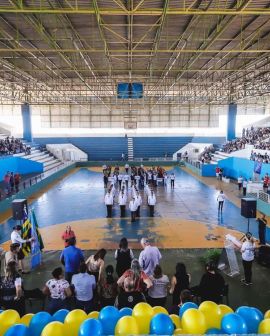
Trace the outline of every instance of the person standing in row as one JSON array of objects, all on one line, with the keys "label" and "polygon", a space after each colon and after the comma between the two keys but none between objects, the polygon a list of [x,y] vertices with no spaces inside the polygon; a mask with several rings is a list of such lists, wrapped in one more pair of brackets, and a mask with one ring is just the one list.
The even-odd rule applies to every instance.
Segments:
[{"label": "person standing in row", "polygon": [[248,183],[246,179],[244,179],[242,184],[243,190],[243,196],[246,196],[247,186]]},{"label": "person standing in row", "polygon": [[107,208],[107,218],[112,218],[112,214],[113,200],[113,196],[112,192],[108,191],[107,192],[104,199],[105,204]]},{"label": "person standing in row", "polygon": [[139,217],[140,217],[140,208],[142,204],[142,198],[138,190],[137,189],[136,195],[137,207],[136,216]]},{"label": "person standing in row", "polygon": [[218,207],[218,211],[221,212],[222,212],[225,199],[225,196],[222,190],[221,190],[218,196],[217,195]]},{"label": "person standing in row", "polygon": [[162,257],[162,256],[159,250],[156,246],[151,246],[150,242],[149,242],[148,238],[142,238],[141,241],[141,245],[143,249],[139,256],[139,263],[141,267],[145,274],[149,275],[147,276],[153,275],[154,270],[156,266],[157,264],[158,266],[160,261]]},{"label": "person standing in row", "polygon": [[254,259],[255,249],[255,243],[253,239],[251,232],[247,232],[245,236],[245,240],[242,245],[241,250],[242,256],[242,260],[244,271],[244,278],[240,280],[243,283],[248,286],[248,285],[252,285],[252,264]]},{"label": "person standing in row", "polygon": [[132,197],[131,201],[129,203],[129,207],[131,214],[131,222],[134,222],[136,219],[136,213],[138,208],[138,204],[135,197]]},{"label": "person standing in row", "polygon": [[19,190],[19,186],[21,178],[20,174],[17,172],[14,176],[15,190],[17,194]]},{"label": "person standing in row", "polygon": [[266,241],[266,228],[267,222],[265,214],[263,214],[262,217],[257,219],[258,225],[258,229],[260,245],[265,245]]},{"label": "person standing in row", "polygon": [[238,190],[241,191],[243,181],[243,177],[240,175],[238,178]]},{"label": "person standing in row", "polygon": [[127,196],[123,187],[119,194],[118,200],[120,208],[121,218],[125,217],[125,213],[127,200]]},{"label": "person standing in row", "polygon": [[119,250],[118,248],[115,252],[116,266],[116,271],[118,275],[118,277],[121,277],[124,272],[129,269],[130,269],[131,263],[131,262],[134,258],[134,256],[133,251],[129,248],[128,247],[128,241],[124,236],[120,241],[119,246]]},{"label": "person standing in row", "polygon": [[150,217],[154,217],[154,207],[156,203],[156,197],[152,189],[151,192],[149,196],[148,197],[148,203],[150,211]]},{"label": "person standing in row", "polygon": [[170,176],[171,184],[171,188],[174,188],[175,179],[175,175],[173,172]]}]

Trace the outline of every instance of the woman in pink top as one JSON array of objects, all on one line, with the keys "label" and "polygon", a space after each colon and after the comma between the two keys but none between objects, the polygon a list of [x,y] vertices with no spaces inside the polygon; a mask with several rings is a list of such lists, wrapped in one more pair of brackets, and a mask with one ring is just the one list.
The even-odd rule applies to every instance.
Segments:
[{"label": "woman in pink top", "polygon": [[76,238],[74,231],[72,231],[71,226],[68,225],[66,228],[66,229],[62,235],[62,240],[63,238],[65,247],[68,247],[69,246],[68,241],[71,238]]}]

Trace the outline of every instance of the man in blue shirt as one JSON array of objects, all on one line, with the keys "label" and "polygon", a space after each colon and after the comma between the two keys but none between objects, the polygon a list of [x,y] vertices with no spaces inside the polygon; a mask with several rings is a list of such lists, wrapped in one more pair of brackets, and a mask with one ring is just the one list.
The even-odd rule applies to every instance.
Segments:
[{"label": "man in blue shirt", "polygon": [[76,239],[74,238],[70,238],[68,242],[69,246],[64,249],[61,254],[60,259],[62,263],[65,267],[65,278],[70,284],[73,275],[78,273],[79,272],[80,262],[84,262],[84,258],[83,254],[81,250],[75,246],[76,244]]}]

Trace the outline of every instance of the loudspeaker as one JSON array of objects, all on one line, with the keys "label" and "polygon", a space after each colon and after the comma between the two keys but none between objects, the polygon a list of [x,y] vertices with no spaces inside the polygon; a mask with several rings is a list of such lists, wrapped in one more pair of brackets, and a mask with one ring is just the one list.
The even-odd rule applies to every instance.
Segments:
[{"label": "loudspeaker", "polygon": [[256,212],[257,200],[253,198],[242,198],[241,201],[241,216],[245,217],[246,218],[256,218]]},{"label": "loudspeaker", "polygon": [[26,207],[27,214],[28,212],[27,200],[25,199],[15,199],[12,203],[12,207],[13,219],[16,220],[23,220],[24,216],[24,207]]}]

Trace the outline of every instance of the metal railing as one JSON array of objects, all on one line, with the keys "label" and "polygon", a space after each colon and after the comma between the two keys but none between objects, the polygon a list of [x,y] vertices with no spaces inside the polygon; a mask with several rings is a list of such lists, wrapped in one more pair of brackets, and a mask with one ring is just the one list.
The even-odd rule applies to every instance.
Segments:
[{"label": "metal railing", "polygon": [[[73,162],[63,162],[62,164],[52,169],[47,172],[42,173],[22,181],[19,185],[18,188],[18,192],[19,192],[28,188],[38,183],[44,179],[73,164],[75,163]],[[4,200],[4,199],[12,197],[16,195],[17,193],[15,187],[14,190],[7,194],[6,194],[4,189],[2,192],[0,188],[0,201]]]},{"label": "metal railing", "polygon": [[247,193],[247,196],[250,197],[256,198],[261,200],[262,201],[266,203],[269,203],[270,205],[270,196],[269,194],[264,192],[265,191],[259,191],[255,192]]}]

